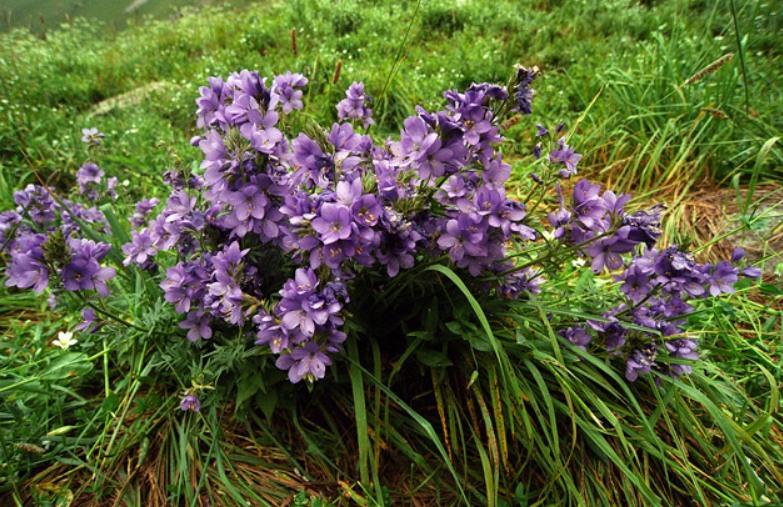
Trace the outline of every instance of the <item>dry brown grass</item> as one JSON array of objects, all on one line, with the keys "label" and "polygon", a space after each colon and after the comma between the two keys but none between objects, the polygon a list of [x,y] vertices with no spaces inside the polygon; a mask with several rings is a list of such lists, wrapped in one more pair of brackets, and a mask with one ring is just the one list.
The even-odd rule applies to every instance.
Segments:
[{"label": "dry brown grass", "polygon": [[[770,273],[775,264],[783,261],[783,185],[770,183],[756,188],[754,198],[756,212],[749,216],[751,227],[744,227],[741,206],[734,188],[720,187],[711,183],[704,183],[694,190],[675,194],[665,222],[666,235],[664,239],[667,243],[688,238],[693,247],[705,246],[699,251],[699,260],[703,262],[713,262],[717,260],[730,258],[734,248],[739,246],[745,249],[749,261],[755,262],[764,259],[765,272]],[[739,188],[744,198],[747,188]]]}]

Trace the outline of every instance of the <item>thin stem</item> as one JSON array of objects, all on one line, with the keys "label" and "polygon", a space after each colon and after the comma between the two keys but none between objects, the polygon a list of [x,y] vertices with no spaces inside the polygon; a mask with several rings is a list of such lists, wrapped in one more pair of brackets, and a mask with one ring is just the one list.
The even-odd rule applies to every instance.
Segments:
[{"label": "thin stem", "polygon": [[731,8],[738,53],[739,55],[741,71],[743,76],[743,80],[745,100],[745,105],[746,113],[750,114],[750,106],[749,91],[743,47],[741,39],[738,18],[736,9],[735,0],[730,0],[730,6]]},{"label": "thin stem", "polygon": [[[567,248],[555,251],[551,251],[547,254],[541,257],[536,258],[508,270],[499,273],[491,277],[483,279],[483,281],[489,281],[498,277],[502,277],[527,268],[538,263],[546,261],[557,255],[569,253],[583,248],[584,246],[604,237],[614,234],[615,230],[611,230],[582,242]],[[522,252],[505,258],[509,259],[521,255],[523,255],[530,252]]]},{"label": "thin stem", "polygon": [[131,328],[144,332],[148,332],[149,330],[135,325],[135,324],[128,322],[113,314],[107,311],[102,309],[86,299],[86,297],[78,291],[75,292],[81,300],[89,307],[96,311],[98,313],[118,323]]},{"label": "thin stem", "polygon": [[396,67],[401,65],[404,54],[404,47],[412,29],[421,4],[421,0],[419,0],[416,5],[413,15],[408,26],[405,34],[398,48],[397,54],[384,84],[381,94],[379,98],[384,98],[389,84],[395,72]]}]

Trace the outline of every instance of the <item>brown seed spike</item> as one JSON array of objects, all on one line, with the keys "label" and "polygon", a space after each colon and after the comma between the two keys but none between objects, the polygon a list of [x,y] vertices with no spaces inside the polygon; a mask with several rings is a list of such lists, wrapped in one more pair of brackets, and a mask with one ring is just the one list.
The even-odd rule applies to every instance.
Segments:
[{"label": "brown seed spike", "polygon": [[509,129],[521,121],[522,117],[519,115],[515,115],[506,121],[502,126],[503,130],[507,130]]},{"label": "brown seed spike", "polygon": [[695,83],[699,81],[708,75],[715,72],[721,67],[732,60],[734,55],[733,53],[728,53],[700,70],[684,82],[680,87],[681,87]]},{"label": "brown seed spike", "polygon": [[340,58],[337,63],[332,81],[333,84],[337,84],[339,80],[342,66],[342,61]]},{"label": "brown seed spike", "polygon": [[33,454],[42,454],[46,452],[46,450],[39,446],[34,444],[24,443],[16,443],[15,446],[22,451],[26,453]]},{"label": "brown seed spike", "polygon": [[291,30],[291,44],[292,50],[294,57],[298,57],[298,50],[296,38],[296,30],[295,28]]}]

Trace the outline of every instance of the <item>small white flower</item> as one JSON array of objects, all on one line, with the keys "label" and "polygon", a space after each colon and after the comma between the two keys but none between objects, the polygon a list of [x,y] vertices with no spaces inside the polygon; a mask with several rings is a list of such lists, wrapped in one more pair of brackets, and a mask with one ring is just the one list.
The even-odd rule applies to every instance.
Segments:
[{"label": "small white flower", "polygon": [[53,345],[59,346],[63,350],[67,349],[78,342],[73,336],[73,332],[59,332],[57,339],[53,340]]},{"label": "small white flower", "polygon": [[128,187],[130,185],[130,181],[127,179],[126,179],[122,181],[121,184],[124,187]]},{"label": "small white flower", "polygon": [[577,267],[581,267],[585,266],[586,262],[587,261],[583,258],[579,257],[571,261],[572,266]]}]

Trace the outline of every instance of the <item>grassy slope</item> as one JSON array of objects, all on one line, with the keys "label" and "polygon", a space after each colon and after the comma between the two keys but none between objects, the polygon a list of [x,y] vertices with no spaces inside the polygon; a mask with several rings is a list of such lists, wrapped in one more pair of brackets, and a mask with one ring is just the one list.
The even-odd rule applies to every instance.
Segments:
[{"label": "grassy slope", "polygon": [[[780,177],[781,151],[776,143],[757,165],[758,150],[781,131],[781,15],[762,2],[738,2],[750,105],[746,110],[743,75],[728,10],[705,2],[655,1],[651,7],[623,2],[545,2],[467,1],[456,7],[446,2],[334,2],[303,0],[231,10],[213,9],[169,23],[155,23],[109,36],[96,27],[78,21],[42,41],[19,32],[0,39],[0,114],[7,128],[0,135],[0,190],[6,204],[14,187],[33,181],[32,169],[66,188],[84,157],[79,128],[94,125],[107,134],[102,166],[108,174],[131,180],[126,202],[161,191],[161,171],[172,166],[198,163],[199,151],[186,145],[194,131],[193,98],[207,77],[250,67],[268,75],[290,69],[311,77],[309,114],[324,124],[334,120],[332,106],[352,80],[363,80],[374,97],[379,136],[395,133],[415,103],[434,109],[446,88],[463,88],[473,81],[504,81],[513,63],[536,64],[544,70],[533,118],[513,128],[517,176],[527,173],[534,120],[550,125],[568,120],[570,141],[586,150],[581,169],[624,188],[633,187],[657,200],[662,193],[679,198],[714,175],[723,180],[739,169],[747,181],[757,168],[759,176]],[[191,485],[202,481],[226,495],[282,502],[305,485],[300,476],[325,479],[329,484],[309,489],[330,495],[338,488],[357,497],[383,498],[383,493],[351,486],[356,449],[349,442],[341,445],[336,459],[322,449],[353,416],[315,403],[296,425],[311,442],[290,448],[252,434],[265,425],[259,419],[252,430],[212,409],[200,422],[159,417],[174,408],[174,399],[163,397],[143,381],[147,350],[122,349],[126,362],[106,364],[101,357],[69,357],[80,377],[69,375],[47,351],[46,340],[67,324],[43,313],[44,307],[23,295],[4,295],[0,309],[7,334],[7,369],[0,392],[14,392],[14,409],[4,408],[4,456],[11,456],[6,469],[26,473],[39,470],[35,452],[20,451],[14,444],[47,440],[67,450],[84,471],[100,471],[101,480],[86,493],[130,488],[129,498],[144,498],[145,489],[169,485],[166,494],[192,499]],[[704,327],[720,330],[709,348],[716,360],[714,374],[746,390],[749,415],[767,453],[780,444],[768,387],[780,384],[780,297],[771,286],[757,304],[749,291],[702,315]],[[432,376],[432,399],[415,408],[458,421],[460,408],[442,400],[466,396],[466,403],[481,403]],[[395,494],[426,499],[451,498],[459,492],[438,486],[417,468],[416,483],[388,481]],[[413,442],[403,428],[373,442],[391,442],[395,462],[417,461],[416,451],[427,446],[426,434]],[[68,468],[46,469],[36,482],[67,490]],[[731,51],[735,59],[698,81],[681,87],[692,75]],[[673,470],[692,442],[708,438],[706,431],[685,436],[669,462]],[[37,402],[16,384],[29,381],[31,395],[54,384],[64,386],[55,397]],[[186,343],[158,361],[177,361],[189,357]],[[88,422],[49,438],[44,435],[75,420]],[[587,492],[596,499],[620,501],[609,489]],[[411,470],[386,464],[388,476],[403,477]],[[545,370],[546,384],[554,390],[563,379]],[[46,424],[6,426],[32,416]],[[186,385],[188,364],[172,364]],[[599,478],[605,471],[595,464],[585,472]],[[293,54],[290,30],[296,28],[298,54]],[[344,62],[337,84],[332,84],[338,60]],[[119,372],[130,380],[109,379],[109,371]],[[103,101],[124,94],[118,107]],[[732,450],[715,441],[715,454]],[[93,343],[88,350],[101,351],[107,344]],[[686,405],[676,407],[679,414],[691,413]],[[90,398],[106,400],[96,409]],[[726,407],[742,402],[726,397]],[[108,424],[118,414],[123,424]],[[377,390],[370,402],[382,399]],[[201,466],[210,476],[198,475]]]},{"label": "grassy slope", "polygon": [[[2,136],[2,163],[12,169],[32,165],[46,171],[73,172],[78,162],[78,127],[94,124],[113,136],[111,151],[131,159],[117,161],[115,167],[142,173],[170,162],[175,155],[193,161],[197,150],[178,151],[194,129],[193,100],[206,77],[251,67],[267,74],[292,69],[311,76],[311,95],[319,97],[309,110],[323,123],[335,118],[330,105],[352,80],[363,80],[375,97],[380,134],[395,132],[414,104],[433,107],[444,89],[465,87],[473,81],[503,81],[514,63],[540,66],[546,76],[538,85],[537,118],[545,123],[574,122],[598,95],[575,140],[589,148],[585,162],[596,170],[609,166],[622,184],[659,188],[662,174],[727,175],[737,168],[748,168],[762,143],[781,129],[780,48],[774,39],[781,34],[780,14],[758,1],[739,5],[741,36],[749,35],[744,52],[753,114],[745,115],[743,84],[730,16],[716,5],[673,1],[654,3],[652,8],[626,2],[604,2],[591,6],[572,1],[560,4],[472,1],[455,8],[442,1],[389,3],[351,2],[338,3],[301,0],[281,4],[246,7],[237,12],[215,9],[172,22],[160,22],[107,37],[97,26],[67,25],[44,42],[18,32],[2,39],[2,72],[0,113],[8,126]],[[94,117],[95,103],[158,82],[165,82],[140,104]],[[733,61],[696,83],[678,89],[691,75],[728,53],[736,54]],[[523,154],[530,153],[530,123],[511,131]],[[774,172],[782,160],[777,146],[765,171]],[[292,55],[290,30],[297,29],[298,56]],[[330,85],[339,60],[344,62],[339,83]],[[175,153],[151,148],[162,141]]]}]

